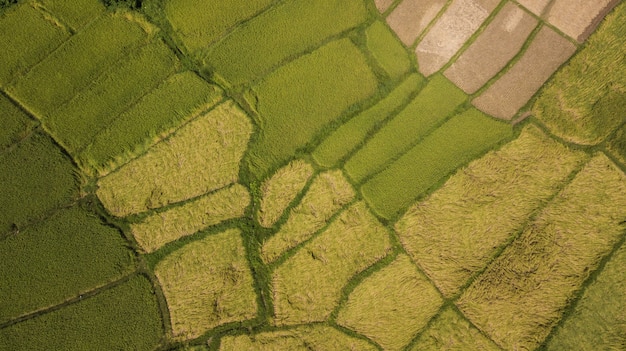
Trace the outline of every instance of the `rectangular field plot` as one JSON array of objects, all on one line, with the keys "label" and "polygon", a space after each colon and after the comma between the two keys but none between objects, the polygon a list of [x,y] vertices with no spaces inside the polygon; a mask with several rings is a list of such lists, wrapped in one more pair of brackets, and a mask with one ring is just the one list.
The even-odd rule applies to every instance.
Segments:
[{"label": "rectangular field plot", "polygon": [[403,43],[407,46],[411,46],[421,33],[436,16],[446,3],[446,0],[402,0],[400,4],[390,13],[386,20],[389,25],[397,34]]},{"label": "rectangular field plot", "polygon": [[210,69],[230,84],[236,86],[244,83],[262,75],[288,58],[314,48],[327,38],[357,26],[368,18],[364,0],[327,0],[323,1],[295,0],[282,3],[270,10],[241,25],[221,41],[210,48],[204,61]]},{"label": "rectangular field plot", "polygon": [[58,211],[49,219],[13,234],[0,242],[0,255],[5,258],[0,264],[0,304],[0,323],[45,308],[58,304],[113,281],[130,272],[133,268],[133,255],[119,231],[103,223],[95,216],[78,207]]},{"label": "rectangular field plot", "polygon": [[142,276],[135,276],[128,281],[55,311],[47,313],[0,330],[0,351],[31,350],[66,350],[70,351],[97,350],[128,350],[147,351],[155,349],[164,335],[160,313],[151,283]]},{"label": "rectangular field plot", "polygon": [[440,188],[423,201],[411,206],[405,215],[398,221],[395,228],[405,249],[420,265],[447,298],[454,296],[470,277],[484,268],[497,249],[518,232],[536,209],[541,206],[565,184],[569,175],[588,159],[585,153],[572,151],[550,139],[536,127],[527,127],[518,138],[497,151],[491,152],[456,173]]},{"label": "rectangular field plot", "polygon": [[439,128],[389,166],[383,171],[365,183],[361,189],[364,197],[372,207],[376,213],[383,217],[390,219],[400,211],[406,208],[421,195],[430,189],[458,167],[480,155],[489,149],[512,136],[512,130],[509,125],[496,121],[474,109],[470,109],[454,117]]},{"label": "rectangular field plot", "polygon": [[534,349],[541,343],[562,316],[562,312],[571,300],[573,295],[624,234],[626,227],[623,221],[626,216],[626,175],[606,158],[602,153],[590,161],[566,188],[555,197],[551,203],[540,212],[513,243],[506,248],[477,280],[466,290],[457,303],[461,311],[476,325],[505,349]]},{"label": "rectangular field plot", "polygon": [[47,10],[59,18],[65,23],[75,30],[78,30],[99,16],[105,9],[102,2],[98,0],[38,0],[41,5]]},{"label": "rectangular field plot", "polygon": [[408,105],[383,127],[358,151],[347,161],[344,168],[352,179],[357,182],[363,181],[367,176],[379,171],[395,157],[408,149],[413,144],[424,137],[454,112],[456,108],[466,100],[466,95],[445,78],[438,75],[432,79]]},{"label": "rectangular field plot", "polygon": [[376,21],[369,27],[365,31],[367,47],[377,62],[393,80],[398,79],[408,72],[411,67],[411,61],[406,50],[394,35],[384,22]]},{"label": "rectangular field plot", "polygon": [[0,120],[2,124],[2,128],[0,131],[0,152],[27,136],[28,134],[36,124],[36,122],[30,118],[9,100],[2,95],[0,95]]},{"label": "rectangular field plot", "polygon": [[554,2],[551,0],[517,0],[517,2],[527,9],[533,13],[538,16],[541,16],[546,8],[550,2]]},{"label": "rectangular field plot", "polygon": [[597,0],[593,1],[577,0],[555,0],[551,6],[549,11],[546,15],[548,21],[569,36],[579,42],[583,42],[594,30],[604,17],[620,1],[612,0]]}]

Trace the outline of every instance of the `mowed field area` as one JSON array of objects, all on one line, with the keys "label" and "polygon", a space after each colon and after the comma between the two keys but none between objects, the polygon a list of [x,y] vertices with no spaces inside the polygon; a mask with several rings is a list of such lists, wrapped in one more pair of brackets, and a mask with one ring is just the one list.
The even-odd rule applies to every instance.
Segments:
[{"label": "mowed field area", "polygon": [[513,351],[626,350],[626,1],[610,0],[0,0],[0,350],[190,350],[203,351],[466,350]]}]

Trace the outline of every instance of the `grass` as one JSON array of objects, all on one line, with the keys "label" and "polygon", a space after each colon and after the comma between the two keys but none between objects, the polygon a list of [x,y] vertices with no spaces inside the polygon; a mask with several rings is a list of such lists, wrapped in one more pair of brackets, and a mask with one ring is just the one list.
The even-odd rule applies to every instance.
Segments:
[{"label": "grass", "polygon": [[368,16],[364,0],[331,0],[323,1],[296,0],[279,3],[275,8],[260,15],[240,26],[225,38],[211,47],[205,59],[205,64],[225,81],[234,86],[238,86],[261,76],[269,70],[289,58],[317,47],[323,40],[355,27],[364,22]]},{"label": "grass", "polygon": [[312,156],[317,163],[328,168],[334,167],[360,145],[367,136],[375,131],[376,127],[380,125],[383,121],[393,115],[394,112],[401,108],[407,103],[408,99],[420,89],[423,82],[423,78],[416,74],[411,74],[390,93],[375,105],[352,118],[342,125],[337,128],[313,151]]},{"label": "grass", "polygon": [[99,180],[97,194],[107,209],[116,216],[125,216],[189,199],[226,186],[238,180],[239,162],[246,148],[251,131],[251,126],[247,116],[233,102],[226,102],[182,127],[169,138],[155,145],[147,153],[125,165],[115,172]]},{"label": "grass", "polygon": [[592,159],[563,191],[559,193],[549,205],[543,209],[525,229],[463,294],[457,303],[462,312],[504,349],[533,349],[539,346],[561,317],[564,309],[587,278],[598,266],[602,258],[608,254],[623,235],[626,227],[623,221],[626,216],[626,175],[601,154]]},{"label": "grass", "polygon": [[287,165],[281,168],[273,175],[264,182],[261,187],[262,197],[261,195],[260,206],[258,212],[258,222],[264,227],[268,228],[273,226],[289,205],[304,188],[314,171],[313,167],[308,163],[302,160],[294,160]]},{"label": "grass", "polygon": [[372,54],[376,61],[393,80],[398,80],[410,70],[411,66],[411,60],[405,48],[385,23],[381,21],[377,21],[365,30],[366,38],[366,45],[368,49]]},{"label": "grass", "polygon": [[361,182],[369,175],[373,174],[398,155],[409,148],[417,141],[421,139],[441,123],[466,100],[466,95],[440,74],[433,78],[407,106],[366,142],[364,146],[346,162],[345,169],[350,177],[357,182]]},{"label": "grass", "polygon": [[163,336],[162,323],[153,289],[150,282],[142,276],[135,276],[128,281],[55,311],[30,319],[0,330],[0,350],[7,351],[32,350],[74,350],[78,351],[87,349],[112,350],[130,349],[135,350],[153,350],[160,343]]},{"label": "grass", "polygon": [[626,166],[626,124],[619,128],[616,132],[608,141],[608,148],[612,155],[616,157]]},{"label": "grass", "polygon": [[494,120],[477,110],[472,108],[456,116],[447,122],[406,153],[380,173],[363,185],[361,189],[364,197],[376,213],[385,218],[391,218],[414,202],[419,197],[441,181],[458,167],[468,162],[512,136],[511,125]]},{"label": "grass", "polygon": [[291,209],[287,222],[282,225],[279,231],[267,240],[261,248],[261,258],[266,263],[270,263],[276,260],[288,250],[311,238],[315,232],[324,227],[330,218],[345,205],[349,203],[355,196],[355,192],[339,170],[335,170],[318,175],[314,180],[299,204]]},{"label": "grass", "polygon": [[250,196],[246,188],[239,184],[219,190],[180,206],[169,209],[164,212],[152,214],[139,222],[130,225],[132,234],[144,250],[149,253],[155,251],[164,245],[185,236],[191,235],[203,229],[229,219],[241,217],[250,202]]},{"label": "grass", "polygon": [[0,95],[0,119],[2,122],[2,130],[0,130],[0,152],[1,152],[10,146],[25,138],[36,125],[35,121],[31,119],[8,99],[2,95]]},{"label": "grass", "polygon": [[364,270],[385,256],[391,249],[390,239],[387,230],[369,212],[364,203],[360,202],[352,206],[345,211],[320,234],[307,243],[273,272],[271,287],[274,299],[275,325],[284,325],[316,322],[326,320],[340,300],[342,290],[353,276]]},{"label": "grass", "polygon": [[40,0],[41,5],[75,30],[82,28],[104,12],[105,8],[102,2],[97,0]]},{"label": "grass", "polygon": [[350,294],[345,306],[340,310],[337,319],[338,324],[355,331],[372,339],[386,350],[403,350],[409,343],[417,332],[424,327],[437,312],[443,303],[443,299],[435,288],[426,277],[417,268],[406,255],[401,254],[390,264],[368,277]]},{"label": "grass", "polygon": [[252,173],[256,178],[263,179],[271,169],[285,163],[296,151],[304,146],[326,125],[336,119],[350,106],[373,95],[377,88],[377,82],[361,52],[347,38],[332,42],[313,52],[295,61],[285,65],[268,76],[252,89],[249,99],[256,101],[256,108],[260,116],[259,123],[261,130],[256,141],[252,144],[247,162]]},{"label": "grass", "polygon": [[256,316],[256,297],[253,285],[253,279],[246,259],[240,231],[234,228],[191,243],[176,251],[157,264],[155,273],[161,285],[167,301],[172,327],[173,336],[182,339],[192,339],[219,325],[251,319]]},{"label": "grass", "polygon": [[483,269],[497,250],[520,230],[537,208],[541,207],[568,182],[568,176],[589,159],[585,153],[573,151],[554,141],[534,126],[527,126],[519,137],[499,150],[491,152],[460,170],[437,190],[423,201],[411,206],[395,226],[401,242],[413,259],[417,261],[445,296],[452,298],[471,277]]},{"label": "grass", "polygon": [[97,287],[102,286],[127,274],[133,269],[133,255],[119,231],[101,222],[98,218],[79,207],[74,207],[58,211],[50,218],[11,235],[0,242],[0,256],[7,258],[0,263],[0,279],[3,283],[0,287],[0,324],[35,311],[59,304]]},{"label": "grass", "polygon": [[533,107],[533,112],[554,133],[560,137],[572,142],[586,145],[597,144],[604,140],[623,123],[626,112],[626,67],[623,63],[626,52],[626,27],[622,26],[626,19],[626,4],[621,3],[605,19],[598,29],[588,40],[582,50],[569,61],[542,89]]}]

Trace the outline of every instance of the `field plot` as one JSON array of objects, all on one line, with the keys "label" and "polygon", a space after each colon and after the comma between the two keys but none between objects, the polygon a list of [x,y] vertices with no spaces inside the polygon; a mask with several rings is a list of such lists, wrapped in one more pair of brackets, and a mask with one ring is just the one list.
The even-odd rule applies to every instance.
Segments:
[{"label": "field plot", "polygon": [[361,189],[364,197],[372,207],[374,211],[382,217],[390,219],[400,211],[408,207],[419,196],[434,186],[454,170],[465,163],[470,161],[496,145],[512,136],[512,129],[506,124],[496,121],[474,109],[470,109],[454,117],[439,128],[389,166],[383,171],[365,183]]},{"label": "field plot", "polygon": [[355,27],[368,18],[364,0],[328,0],[324,1],[294,0],[281,3],[271,10],[256,17],[252,20],[240,26],[221,41],[210,48],[205,60],[206,65],[213,71],[231,85],[237,86],[261,76],[269,70],[290,57],[311,50],[320,45],[323,40]]},{"label": "field plot", "polygon": [[60,19],[63,23],[69,25],[74,30],[80,29],[99,16],[105,9],[101,1],[95,0],[37,0],[40,5]]},{"label": "field plot", "polygon": [[0,264],[0,280],[4,283],[0,285],[0,323],[34,311],[62,303],[66,300],[115,280],[128,273],[133,269],[133,253],[126,247],[126,243],[119,231],[102,223],[98,218],[77,207],[73,207],[56,213],[46,221],[38,223],[8,237],[0,243],[0,255],[5,258]]},{"label": "field plot", "polygon": [[368,176],[380,170],[395,157],[408,149],[413,144],[423,138],[446,119],[451,114],[466,100],[466,96],[463,92],[442,76],[438,75],[432,79],[408,105],[383,127],[358,151],[347,161],[344,168],[352,179],[357,182],[361,182]]},{"label": "field plot", "polygon": [[565,189],[546,207],[542,210],[513,243],[506,248],[477,280],[466,290],[457,303],[462,312],[497,343],[505,349],[533,349],[541,343],[562,315],[563,310],[590,273],[596,269],[600,260],[609,253],[618,240],[623,237],[626,227],[623,221],[626,216],[626,175],[601,154],[591,160]]},{"label": "field plot", "polygon": [[339,312],[337,319],[338,324],[358,332],[370,338],[387,350],[402,350],[412,340],[416,333],[426,325],[430,318],[436,314],[443,302],[439,293],[426,277],[422,274],[406,255],[402,254],[388,266],[383,268],[364,280],[350,295],[345,305]]},{"label": "field plot", "polygon": [[246,188],[238,183],[230,187],[219,190],[185,204],[179,207],[171,208],[164,212],[151,215],[140,222],[130,225],[133,236],[146,252],[153,252],[168,243],[178,239],[195,233],[203,229],[229,219],[241,217],[250,202],[250,195]]},{"label": "field plot", "polygon": [[391,250],[389,232],[370,213],[364,203],[360,202],[352,206],[345,211],[323,232],[309,242],[273,272],[272,281],[272,289],[274,300],[275,324],[280,325],[296,324],[326,320],[340,300],[342,289],[354,275],[364,270],[386,255]]},{"label": "field plot", "polygon": [[533,107],[533,112],[555,134],[569,141],[582,144],[596,144],[602,141],[623,122],[626,111],[626,66],[623,59],[626,54],[626,4],[622,3],[607,18],[597,31],[589,39],[581,51],[568,62],[541,91],[537,100]]},{"label": "field plot", "polygon": [[2,122],[2,130],[0,130],[0,152],[4,151],[5,149],[26,137],[31,130],[35,127],[36,123],[24,113],[8,99],[1,95],[0,96],[0,119]]},{"label": "field plot", "polygon": [[520,50],[528,37],[537,24],[537,20],[514,4],[507,3],[480,35],[460,57],[445,71],[444,75],[468,94],[473,94],[499,72]]},{"label": "field plot", "polygon": [[267,77],[252,89],[249,98],[256,101],[256,108],[260,115],[259,123],[262,127],[257,139],[250,149],[248,163],[253,174],[259,178],[264,178],[270,170],[291,158],[295,151],[307,144],[313,136],[327,124],[335,119],[350,106],[374,94],[377,88],[377,82],[361,52],[349,39],[342,39],[330,43],[312,53],[282,67]]},{"label": "field plot", "polygon": [[100,180],[97,194],[108,210],[113,214],[120,217],[192,198],[223,187],[238,180],[239,162],[246,148],[251,131],[249,118],[233,102],[227,101],[182,127],[169,138],[155,145],[148,152]]},{"label": "field plot", "polygon": [[262,195],[260,202],[260,206],[257,214],[259,223],[264,227],[268,228],[274,225],[289,205],[303,189],[313,174],[314,170],[310,164],[302,160],[294,160],[287,165],[281,168],[273,175],[265,181],[261,187]]},{"label": "field plot", "polygon": [[407,46],[411,45],[428,25],[437,15],[446,4],[445,0],[403,0],[389,15],[386,19],[388,24],[397,34],[403,43]]},{"label": "field plot", "polygon": [[152,286],[148,280],[142,276],[135,276],[128,281],[58,310],[30,319],[0,330],[0,350],[6,351],[37,350],[73,350],[80,351],[89,349],[106,350],[118,350],[127,349],[151,351],[160,343],[163,336],[162,323]]},{"label": "field plot", "polygon": [[381,13],[385,11],[393,4],[394,0],[375,0],[375,4],[379,12],[381,12]]},{"label": "field plot", "polygon": [[587,154],[572,151],[550,139],[536,127],[529,126],[525,129],[517,139],[497,151],[489,153],[456,173],[440,188],[423,201],[413,205],[395,226],[396,230],[405,249],[448,298],[454,296],[470,277],[485,267],[497,249],[522,228],[533,212],[558,191],[566,182],[570,174],[588,160]]},{"label": "field plot", "polygon": [[399,79],[411,69],[411,61],[406,50],[390,30],[384,22],[376,21],[369,27],[365,31],[367,47],[377,62],[393,80]]},{"label": "field plot", "polygon": [[549,12],[546,16],[548,21],[569,36],[579,42],[583,42],[589,36],[604,17],[620,0],[598,0],[594,1],[576,0],[555,0],[551,6]]},{"label": "field plot", "polygon": [[329,168],[335,166],[360,144],[369,134],[373,132],[378,125],[409,102],[410,97],[420,89],[423,82],[423,78],[417,74],[413,74],[408,77],[384,98],[375,105],[368,109],[360,113],[336,129],[316,148],[312,154],[315,161],[322,166]]},{"label": "field plot", "polygon": [[548,27],[543,27],[534,38],[532,42],[519,61],[484,92],[477,98],[473,100],[473,105],[486,113],[502,119],[511,120],[516,114],[559,67],[575,52],[576,48],[572,43]]},{"label": "field plot", "polygon": [[517,0],[517,2],[533,13],[538,16],[541,16],[548,5],[553,0]]},{"label": "field plot", "polygon": [[340,170],[335,170],[320,174],[314,179],[311,185],[299,204],[293,208],[287,221],[274,236],[270,237],[264,244],[261,250],[261,257],[265,263],[273,262],[288,250],[307,240],[326,224],[333,214],[354,199],[355,193],[351,185],[343,176]]},{"label": "field plot", "polygon": [[169,309],[173,333],[176,338],[187,339],[195,338],[212,328],[227,323],[247,320],[256,317],[256,297],[253,285],[253,279],[246,258],[239,230],[231,229],[188,244],[165,258],[156,265],[155,272],[165,295]]},{"label": "field plot", "polygon": [[32,66],[37,63],[65,41],[71,34],[62,27],[57,26],[51,21],[47,20],[44,15],[28,3],[22,3],[7,10],[0,18],[0,33],[11,33],[11,35],[0,35],[0,62],[0,86],[6,86],[16,77],[26,72]]},{"label": "field plot", "polygon": [[444,13],[437,21],[420,42],[415,50],[417,56],[419,69],[422,74],[429,76],[441,69],[463,45],[480,26],[483,22],[496,7],[500,1],[498,0],[454,0]]},{"label": "field plot", "polygon": [[259,351],[295,351],[318,350],[348,350],[371,351],[378,350],[375,346],[366,341],[349,336],[331,327],[323,325],[311,325],[270,332],[266,332],[253,335],[228,336],[224,337],[221,341],[220,351],[238,351],[242,350]]}]

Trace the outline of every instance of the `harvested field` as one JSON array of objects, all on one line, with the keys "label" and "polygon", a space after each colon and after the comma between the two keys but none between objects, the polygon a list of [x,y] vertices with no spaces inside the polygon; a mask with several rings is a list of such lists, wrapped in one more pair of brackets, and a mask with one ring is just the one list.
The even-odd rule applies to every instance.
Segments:
[{"label": "harvested field", "polygon": [[385,11],[393,4],[394,0],[375,0],[375,4],[378,11],[382,13]]},{"label": "harvested field", "polygon": [[429,76],[438,71],[445,65],[472,35],[495,8],[500,1],[498,0],[454,0],[444,13],[437,21],[420,42],[415,50],[417,56],[419,69],[423,75]]},{"label": "harvested field", "polygon": [[554,0],[546,17],[548,21],[569,36],[579,42],[583,42],[594,31],[596,27],[604,17],[614,6],[620,2],[619,0],[597,0],[593,1],[577,0]]},{"label": "harvested field", "polygon": [[586,279],[624,234],[626,213],[626,175],[606,158],[602,153],[589,162],[566,188],[545,208],[535,218],[512,244],[507,247],[463,294],[457,304],[464,314],[504,349],[534,349],[541,343],[562,316],[562,312]]},{"label": "harvested field", "polygon": [[397,34],[403,43],[407,46],[411,46],[416,39],[441,10],[445,6],[446,0],[402,0],[402,2],[390,13],[386,19],[388,24]]},{"label": "harvested field", "polygon": [[250,195],[246,188],[240,184],[236,184],[194,200],[181,206],[172,208],[160,213],[153,214],[139,222],[130,225],[133,236],[146,252],[152,252],[169,243],[185,236],[191,235],[203,229],[229,219],[241,217],[250,202]]},{"label": "harvested field", "polygon": [[551,0],[517,0],[517,2],[533,13],[538,16],[541,16],[544,12],[544,11],[550,2],[554,2]]},{"label": "harvested field", "polygon": [[406,255],[401,254],[389,265],[367,277],[350,295],[345,305],[339,312],[337,319],[338,324],[355,331],[370,338],[387,350],[403,350],[409,343],[420,329],[422,329],[437,312],[443,303],[443,299],[435,288],[426,277],[417,268]]},{"label": "harvested field", "polygon": [[95,0],[38,0],[39,4],[48,11],[56,16],[65,24],[69,25],[73,30],[77,30],[83,27],[95,19],[104,12],[105,8],[101,1]]},{"label": "harvested field", "polygon": [[158,263],[155,269],[155,273],[162,287],[169,309],[173,335],[176,339],[192,339],[217,326],[227,323],[244,321],[256,317],[257,307],[252,275],[246,259],[240,231],[235,228],[220,233],[208,236],[204,239],[189,244],[171,254]]},{"label": "harvested field", "polygon": [[461,104],[466,100],[466,96],[463,92],[442,76],[438,75],[432,79],[408,105],[383,127],[358,151],[347,161],[344,167],[349,176],[356,182],[362,182],[367,176],[378,172],[395,157],[408,149],[413,144],[423,138],[446,119]]},{"label": "harvested field", "polygon": [[502,119],[511,120],[516,114],[559,67],[575,52],[576,48],[572,43],[548,27],[542,27],[519,61],[484,92],[477,98],[473,100],[474,106],[486,113]]},{"label": "harvested field", "polygon": [[550,139],[536,127],[530,126],[525,129],[518,138],[497,151],[491,152],[456,173],[440,188],[423,201],[413,205],[395,226],[396,230],[405,249],[447,297],[453,297],[468,280],[486,266],[497,250],[519,231],[537,208],[543,205],[565,184],[570,174],[588,160],[587,154],[572,151]]},{"label": "harvested field", "polygon": [[507,3],[500,11],[493,20],[480,35],[444,74],[449,79],[468,94],[473,94],[505,67],[508,62],[519,52],[528,37],[537,24],[537,20],[514,4]]},{"label": "harvested field", "polygon": [[354,198],[355,192],[339,170],[335,170],[319,174],[314,180],[299,204],[290,211],[290,216],[277,233],[265,242],[261,250],[261,257],[265,263],[273,262],[288,250],[311,238],[315,232],[321,229],[333,215]]},{"label": "harvested field", "polygon": [[494,120],[474,109],[470,109],[454,117],[439,128],[385,169],[365,183],[361,189],[363,196],[377,214],[385,218],[390,219],[413,203],[419,196],[425,193],[461,165],[468,162],[512,136],[512,131],[509,125]]},{"label": "harvested field", "polygon": [[246,148],[252,130],[248,116],[229,100],[180,128],[175,134],[151,148],[148,152],[100,180],[97,195],[112,214],[121,217],[189,199],[226,186],[238,180],[239,162]]},{"label": "harvested field", "polygon": [[366,46],[377,62],[392,79],[397,80],[404,76],[411,69],[411,61],[406,50],[387,26],[384,22],[377,21],[365,30],[366,40]]},{"label": "harvested field", "polygon": [[34,127],[37,124],[31,119],[8,99],[1,95],[0,96],[0,119],[2,122],[2,130],[0,130],[0,152],[4,151],[5,149],[26,137]]},{"label": "harvested field", "polygon": [[261,187],[262,195],[260,202],[260,206],[257,214],[259,223],[264,227],[269,228],[273,226],[289,205],[303,189],[313,174],[314,170],[310,164],[302,160],[294,160],[287,165],[279,169],[269,178],[265,181]]},{"label": "harvested field", "polygon": [[353,276],[364,270],[385,256],[391,250],[389,232],[370,213],[364,203],[360,202],[352,206],[342,213],[326,230],[299,249],[297,253],[274,270],[272,278],[272,291],[274,300],[275,325],[288,325],[327,320],[340,299],[342,290]]}]

